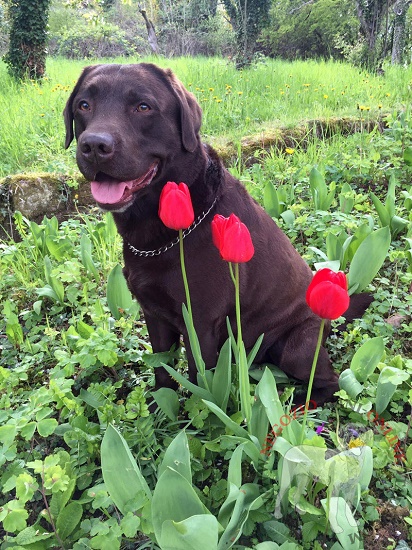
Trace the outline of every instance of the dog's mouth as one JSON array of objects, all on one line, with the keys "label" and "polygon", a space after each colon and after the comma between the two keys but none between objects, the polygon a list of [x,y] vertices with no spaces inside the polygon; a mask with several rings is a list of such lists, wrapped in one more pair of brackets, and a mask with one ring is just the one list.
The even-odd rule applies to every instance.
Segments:
[{"label": "dog's mouth", "polygon": [[91,182],[91,193],[96,202],[104,207],[109,206],[111,210],[118,207],[122,207],[134,199],[134,194],[147,186],[151,183],[157,172],[158,163],[152,164],[147,172],[139,178],[126,181],[122,181],[106,174],[100,172],[95,176],[95,180]]}]

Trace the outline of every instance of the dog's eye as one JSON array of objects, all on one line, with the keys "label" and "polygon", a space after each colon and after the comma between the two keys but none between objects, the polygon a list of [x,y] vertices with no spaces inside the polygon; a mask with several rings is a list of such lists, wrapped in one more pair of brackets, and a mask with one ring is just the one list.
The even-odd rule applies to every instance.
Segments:
[{"label": "dog's eye", "polygon": [[83,111],[87,111],[90,110],[90,106],[88,102],[83,100],[79,102],[79,109]]},{"label": "dog's eye", "polygon": [[146,112],[151,110],[150,106],[147,104],[143,102],[139,104],[136,109],[139,112]]}]

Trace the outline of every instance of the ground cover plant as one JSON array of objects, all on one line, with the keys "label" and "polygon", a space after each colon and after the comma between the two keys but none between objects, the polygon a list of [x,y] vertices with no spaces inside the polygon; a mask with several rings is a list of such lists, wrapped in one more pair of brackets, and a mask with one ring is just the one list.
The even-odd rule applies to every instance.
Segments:
[{"label": "ground cover plant", "polygon": [[[412,125],[406,86],[397,103],[387,104],[386,130],[313,140],[305,150],[257,152],[253,163],[238,161],[231,168],[279,224],[313,269],[330,268],[350,273],[352,282],[373,269],[372,259],[381,253],[383,264],[365,287],[375,298],[365,316],[339,332],[337,328],[327,344],[341,380],[338,402],[321,407],[311,402],[309,411],[294,408],[290,401],[292,389],[306,391],[273,366],[261,369],[251,365],[247,391],[238,366],[244,363],[240,342],[233,339],[223,347],[216,369],[200,377],[197,385],[190,385],[184,377],[185,355],[177,351],[152,355],[138,305],[130,298],[121,273],[120,241],[111,217],[94,210],[59,223],[52,215],[39,224],[14,215],[20,241],[3,240],[0,244],[1,355],[0,378],[0,510],[1,548],[102,548],[255,548],[259,550],[313,548],[407,548],[412,535],[411,429],[412,229],[411,145]],[[42,136],[44,157],[31,160],[36,167],[69,170],[76,177],[72,158],[58,148],[63,133],[58,118],[68,92],[50,90],[42,119],[48,117],[50,125]],[[174,373],[182,386],[178,393],[160,389],[154,397],[161,408],[154,416],[148,410],[154,367],[177,360]],[[211,75],[201,76],[197,75],[199,99],[211,91],[201,86]],[[254,69],[237,74],[241,81],[254,80]],[[315,64],[308,64],[306,77],[302,81],[314,78]],[[243,106],[256,105],[260,102],[256,91]],[[309,101],[298,117],[311,116]],[[218,136],[218,122],[205,131]],[[208,101],[213,109],[221,104],[211,97]],[[252,93],[244,87],[238,98]]]}]

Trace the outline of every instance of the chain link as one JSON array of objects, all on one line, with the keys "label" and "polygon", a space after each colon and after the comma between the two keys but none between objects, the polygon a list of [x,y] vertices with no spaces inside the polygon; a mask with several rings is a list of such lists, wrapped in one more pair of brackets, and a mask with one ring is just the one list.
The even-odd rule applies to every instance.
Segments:
[{"label": "chain link", "polygon": [[[140,250],[136,248],[128,242],[127,244],[129,248],[135,256],[144,257],[151,257],[158,256],[167,251],[177,244],[179,243],[179,236],[167,244],[155,250]],[[182,237],[183,239],[187,236],[201,223],[214,207],[217,201],[217,197],[215,197],[214,201],[208,210],[203,212],[198,217],[189,227],[182,232]]]}]

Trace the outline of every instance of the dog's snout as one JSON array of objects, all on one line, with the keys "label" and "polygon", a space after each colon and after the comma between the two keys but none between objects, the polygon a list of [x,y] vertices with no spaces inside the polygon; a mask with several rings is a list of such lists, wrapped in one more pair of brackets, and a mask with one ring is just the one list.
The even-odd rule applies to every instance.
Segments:
[{"label": "dog's snout", "polygon": [[83,136],[79,140],[79,148],[82,156],[88,160],[97,161],[107,161],[113,157],[115,148],[115,142],[113,136],[108,133],[89,133]]}]

